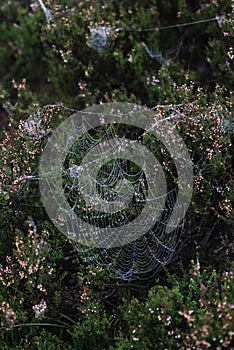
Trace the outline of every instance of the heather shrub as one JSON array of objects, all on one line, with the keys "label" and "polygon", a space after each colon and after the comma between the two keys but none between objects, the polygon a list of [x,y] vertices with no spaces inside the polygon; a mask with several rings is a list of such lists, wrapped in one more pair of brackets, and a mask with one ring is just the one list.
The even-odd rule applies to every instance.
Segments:
[{"label": "heather shrub", "polygon": [[204,269],[200,270],[200,266],[193,262],[188,274],[184,274],[184,276],[179,282],[175,276],[167,276],[170,282],[170,286],[157,286],[150,289],[147,300],[143,301],[136,298],[130,300],[124,300],[119,309],[121,316],[117,315],[120,324],[119,326],[120,332],[115,335],[115,345],[111,349],[184,349],[206,349],[210,348],[219,349],[231,348],[233,344],[233,268],[229,271],[224,271],[220,277],[215,270],[208,271]]},{"label": "heather shrub", "polygon": [[[131,2],[121,7],[116,1],[107,4],[80,2],[78,6],[75,1],[54,1],[45,3],[54,18],[48,25],[46,17],[38,3],[30,7],[30,2],[6,2],[1,6],[4,20],[1,26],[4,40],[0,54],[0,59],[3,63],[4,70],[0,75],[6,81],[15,77],[16,71],[18,79],[26,78],[42,99],[47,100],[48,91],[51,103],[60,98],[76,107],[96,103],[117,100],[121,101],[122,95],[126,95],[129,101],[136,101],[149,106],[159,103],[165,103],[171,92],[169,83],[165,91],[158,75],[161,67],[167,67],[171,81],[180,85],[192,80],[195,84],[205,86],[208,90],[213,89],[216,83],[224,84],[228,89],[233,85],[232,52],[233,23],[232,18],[232,2],[212,2],[208,4],[187,4],[180,0],[177,5],[170,3],[166,5],[162,2],[154,3]],[[209,22],[195,25],[148,31],[139,31],[144,29],[168,26],[202,20],[213,19]]]}]

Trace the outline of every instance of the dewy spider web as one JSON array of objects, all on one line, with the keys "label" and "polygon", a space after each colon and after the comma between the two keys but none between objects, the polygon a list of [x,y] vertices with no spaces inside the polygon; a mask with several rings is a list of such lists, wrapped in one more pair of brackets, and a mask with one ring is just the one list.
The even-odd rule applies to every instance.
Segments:
[{"label": "dewy spider web", "polygon": [[[225,16],[217,16],[215,17],[191,22],[174,24],[174,25],[154,27],[155,28],[143,28],[137,29],[125,27],[119,28],[114,28],[102,26],[98,26],[90,29],[90,34],[88,42],[88,45],[95,50],[100,54],[103,54],[108,46],[110,37],[116,35],[116,33],[123,31],[126,32],[134,32],[138,33],[151,32],[155,32],[160,31],[166,29],[171,29],[190,26],[207,22],[216,21],[220,28],[227,24]],[[166,53],[166,57],[163,56],[161,52],[153,51],[146,43],[142,43],[145,48],[148,55],[153,59],[158,60],[160,64],[165,65],[169,59],[173,59],[177,57],[181,48],[183,41],[184,33],[181,38],[177,44],[175,48],[169,49]]]},{"label": "dewy spider web", "polygon": [[[87,205],[82,197],[78,179],[82,174],[82,168],[79,164],[83,155],[91,149],[104,141],[116,137],[114,128],[111,125],[97,140],[92,136],[86,128],[84,137],[79,140],[72,149],[67,156],[67,165],[64,171],[63,179],[65,192],[68,200],[76,215],[89,222],[90,224],[105,227],[108,225],[112,227],[117,227],[121,230],[125,230],[125,224],[129,223],[135,216],[139,214],[147,198],[147,193],[150,189],[147,184],[143,169],[135,169],[128,161],[118,158],[113,161],[103,165],[98,175],[98,178],[94,178],[91,173],[83,183],[82,192],[86,193],[90,192],[89,186],[94,183],[100,195],[99,210],[93,210],[91,205]],[[101,262],[102,265],[111,269],[113,266],[117,273],[117,277],[124,279],[131,280],[142,275],[146,276],[157,272],[158,268],[169,262],[173,252],[174,252],[179,238],[179,226],[172,234],[168,235],[165,231],[167,219],[175,203],[177,189],[176,187],[163,196],[167,197],[168,207],[164,212],[164,216],[155,225],[153,229],[148,231],[145,235],[130,243],[123,246],[107,249],[99,249],[96,260]],[[101,200],[113,203],[112,209],[113,213],[106,213],[101,210],[102,205]],[[120,203],[126,203],[131,196],[132,200],[125,210],[120,210],[118,203],[115,199],[120,199]],[[75,245],[77,249],[84,252],[84,248],[79,245]],[[102,147],[96,148],[103,154]],[[159,201],[161,206],[162,198],[155,199]],[[85,252],[89,254],[90,250],[88,248]],[[89,260],[93,261],[92,253]],[[153,211],[148,213],[148,215],[153,215]],[[97,158],[101,155],[96,154]]]},{"label": "dewy spider web", "polygon": [[[124,124],[117,112],[112,118],[120,123],[105,123],[100,116],[98,126],[90,124],[89,114],[78,115],[80,121],[78,126],[71,122],[70,127],[63,128],[63,132],[50,139],[52,150],[41,162],[40,185],[42,196],[47,211],[55,224],[60,226],[86,261],[90,261],[108,270],[115,277],[130,281],[137,279],[144,279],[156,274],[160,267],[169,263],[179,242],[182,220],[168,228],[170,218],[174,210],[182,211],[184,216],[187,204],[178,202],[179,185],[171,178],[169,184],[165,184],[164,171],[155,159],[151,160],[152,150],[148,148],[144,140],[147,135],[147,129],[143,130],[138,126]],[[58,192],[56,196],[56,210],[51,210],[51,200],[54,196],[54,191]],[[62,155],[62,169],[56,165],[56,154]],[[150,144],[159,142],[155,150],[160,146],[163,150],[163,145],[152,134]],[[64,148],[61,139],[67,144]],[[77,219],[79,217],[79,223],[76,227]],[[63,175],[58,176],[57,171]]]}]

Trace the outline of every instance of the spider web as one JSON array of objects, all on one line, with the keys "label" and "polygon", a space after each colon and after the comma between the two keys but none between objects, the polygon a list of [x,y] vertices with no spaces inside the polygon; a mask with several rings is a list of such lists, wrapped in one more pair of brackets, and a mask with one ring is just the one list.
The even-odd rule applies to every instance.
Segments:
[{"label": "spider web", "polygon": [[[95,154],[98,160],[105,151],[104,146],[108,141],[110,146],[112,141],[117,137],[132,138],[138,134],[137,141],[144,144],[143,132],[139,129],[131,130],[126,126],[118,124],[105,125],[99,128],[90,130],[90,126],[84,120],[82,126],[82,137],[77,139],[67,153],[62,172],[63,186],[64,193],[73,214],[77,216],[97,229],[106,227],[117,228],[120,233],[120,238],[126,232],[126,225],[131,224],[141,213],[147,204],[147,220],[137,221],[134,231],[145,232],[136,239],[132,239],[129,244],[122,244],[118,241],[118,246],[107,248],[86,247],[77,242],[71,241],[76,250],[80,252],[84,260],[107,270],[112,277],[130,281],[138,279],[147,279],[156,275],[161,267],[170,263],[180,238],[181,224],[168,233],[166,230],[168,219],[175,207],[178,189],[175,183],[171,178],[166,192],[156,197],[145,173],[145,169],[124,158],[124,149],[101,166],[98,171],[84,174],[84,169],[81,162],[91,150],[95,148]],[[160,216],[147,231],[146,222],[152,222],[158,207]],[[160,213],[161,203],[165,203],[164,210]],[[109,146],[109,152],[114,152],[115,145],[113,141],[113,151]],[[94,201],[92,194],[95,190],[97,194]],[[112,209],[106,211],[105,203]],[[108,236],[105,240],[111,240]],[[162,149],[162,145],[157,145]]]}]

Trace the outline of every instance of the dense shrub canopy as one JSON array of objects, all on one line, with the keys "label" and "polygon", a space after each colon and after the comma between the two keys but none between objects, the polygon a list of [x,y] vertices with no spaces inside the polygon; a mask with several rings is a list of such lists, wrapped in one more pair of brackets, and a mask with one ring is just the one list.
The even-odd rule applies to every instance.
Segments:
[{"label": "dense shrub canopy", "polygon": [[[233,36],[233,1],[212,0],[208,3],[197,1],[104,1],[47,0],[34,2],[27,0],[16,1],[2,0],[0,7],[0,153],[0,227],[1,231],[0,254],[0,333],[2,349],[51,349],[55,348],[98,349],[225,349],[233,347],[234,327],[233,270],[234,244],[233,240],[234,204],[233,188],[234,178],[233,140],[234,136],[233,97]],[[97,251],[85,255],[75,249],[71,242],[56,229],[46,214],[39,195],[38,168],[42,152],[54,129],[77,110],[108,102],[131,102],[151,108],[163,119],[170,117],[186,145],[193,163],[194,181],[193,196],[180,233],[180,240],[173,261],[159,273],[156,281],[154,272],[133,284],[116,278],[116,271],[105,270]],[[144,140],[145,146],[152,151],[163,164],[168,174],[169,190],[176,174],[171,159],[164,148],[149,135]],[[130,135],[140,134],[141,130],[130,131]]]}]

